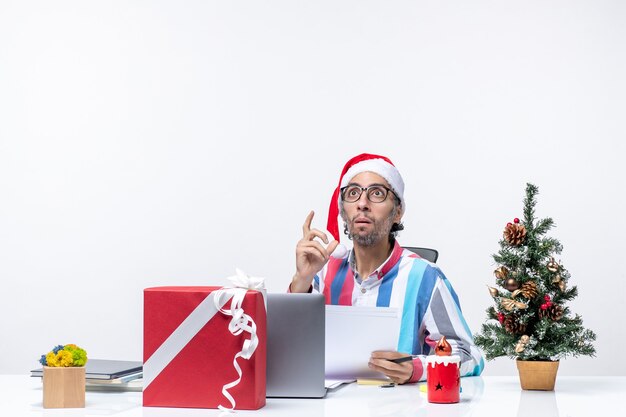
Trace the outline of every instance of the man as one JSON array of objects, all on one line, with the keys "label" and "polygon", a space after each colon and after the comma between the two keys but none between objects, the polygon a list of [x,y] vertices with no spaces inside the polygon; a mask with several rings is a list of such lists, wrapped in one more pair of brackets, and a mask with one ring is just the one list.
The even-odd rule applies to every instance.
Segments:
[{"label": "man", "polygon": [[[348,161],[344,168],[330,205],[327,229],[335,239],[330,244],[325,232],[311,228],[314,212],[309,213],[303,226],[303,236],[296,246],[296,272],[289,287],[291,292],[321,292],[326,296],[326,304],[395,307],[402,310],[401,328],[397,351],[376,351],[371,354],[368,367],[384,374],[397,383],[417,382],[426,378],[426,356],[434,352],[435,343],[444,335],[452,347],[452,354],[461,356],[461,376],[480,375],[484,366],[482,355],[473,343],[471,333],[462,315],[457,296],[446,277],[437,266],[402,248],[394,237],[403,227],[401,220],[405,209],[403,180],[393,163],[387,157],[370,154],[361,154]],[[339,243],[338,213],[344,222],[344,231],[353,242],[353,248],[348,254]],[[390,360],[413,355],[413,360],[397,364]]]}]

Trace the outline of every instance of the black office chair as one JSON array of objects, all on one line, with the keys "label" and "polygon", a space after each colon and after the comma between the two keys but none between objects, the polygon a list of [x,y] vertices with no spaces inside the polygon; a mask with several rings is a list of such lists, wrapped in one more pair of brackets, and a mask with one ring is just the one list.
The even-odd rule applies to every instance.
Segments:
[{"label": "black office chair", "polygon": [[404,247],[404,249],[406,249],[419,255],[420,257],[425,259],[435,264],[438,258],[438,251],[434,249],[430,248],[416,247]]}]

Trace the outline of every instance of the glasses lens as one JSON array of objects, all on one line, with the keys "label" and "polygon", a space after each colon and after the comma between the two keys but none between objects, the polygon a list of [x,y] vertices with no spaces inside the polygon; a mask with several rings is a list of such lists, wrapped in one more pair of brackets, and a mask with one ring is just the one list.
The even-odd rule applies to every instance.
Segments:
[{"label": "glasses lens", "polygon": [[386,199],[387,195],[387,191],[384,187],[378,186],[372,186],[368,188],[367,195],[369,200],[373,202],[378,203],[382,202]]},{"label": "glasses lens", "polygon": [[360,197],[362,192],[361,187],[357,186],[349,186],[344,189],[342,197],[344,201],[349,202],[353,202],[357,201]]}]

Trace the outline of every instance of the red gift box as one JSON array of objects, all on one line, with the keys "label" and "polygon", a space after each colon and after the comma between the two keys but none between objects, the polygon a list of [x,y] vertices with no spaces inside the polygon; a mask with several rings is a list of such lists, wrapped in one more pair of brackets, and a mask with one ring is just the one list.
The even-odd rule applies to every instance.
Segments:
[{"label": "red gift box", "polygon": [[[217,310],[214,303],[215,291],[222,287],[157,287],[144,289],[144,377],[143,406],[205,408],[232,407],[229,400],[222,392],[224,385],[237,380],[239,375],[233,364],[234,356],[241,351],[245,340],[252,337],[247,331],[235,336],[228,330],[232,317]],[[235,408],[253,410],[263,407],[266,402],[266,314],[263,293],[249,289],[245,294],[241,306],[246,314],[254,320],[259,343],[249,360],[238,357],[237,361],[242,372],[240,383],[227,390],[236,402]],[[222,297],[226,302],[223,309],[229,309],[232,300],[228,297]],[[245,290],[225,289],[229,292]]]}]

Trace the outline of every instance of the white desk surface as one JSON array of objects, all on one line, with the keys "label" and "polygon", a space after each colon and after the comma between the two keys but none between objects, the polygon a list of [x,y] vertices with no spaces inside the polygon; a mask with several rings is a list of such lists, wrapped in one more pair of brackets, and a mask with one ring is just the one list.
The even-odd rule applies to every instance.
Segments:
[{"label": "white desk surface", "polygon": [[[524,391],[520,389],[517,377],[472,377],[462,379],[461,403],[455,404],[431,404],[427,402],[426,394],[420,391],[418,384],[384,388],[351,384],[329,393],[324,399],[268,399],[265,407],[257,411],[237,411],[232,417],[266,416],[305,417],[313,416],[340,417],[374,417],[379,416],[392,417],[409,416],[414,417],[439,416],[454,417],[458,416],[539,417],[610,415],[621,408],[621,401],[626,395],[626,377],[558,377],[555,392]],[[142,407],[141,392],[112,393],[86,392],[86,409],[42,409],[42,386],[40,378],[18,375],[0,375],[0,416],[12,417],[23,416],[145,416],[149,417],[204,416],[219,416],[220,410]]]}]

